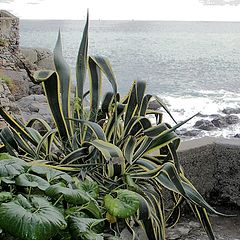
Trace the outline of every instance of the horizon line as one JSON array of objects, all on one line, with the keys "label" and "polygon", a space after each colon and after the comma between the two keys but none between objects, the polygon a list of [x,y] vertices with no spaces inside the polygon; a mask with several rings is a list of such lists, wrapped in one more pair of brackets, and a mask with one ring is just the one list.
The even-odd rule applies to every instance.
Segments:
[{"label": "horizon line", "polygon": [[[167,20],[157,19],[159,20],[154,19],[150,20],[152,19],[89,19],[89,21],[126,21],[130,22],[139,21],[148,21],[155,22],[153,21],[171,22],[221,22],[236,23],[240,23],[240,20],[236,21],[238,20]],[[86,19],[35,19],[23,18],[19,18],[20,22],[21,20],[32,21],[86,21]]]}]

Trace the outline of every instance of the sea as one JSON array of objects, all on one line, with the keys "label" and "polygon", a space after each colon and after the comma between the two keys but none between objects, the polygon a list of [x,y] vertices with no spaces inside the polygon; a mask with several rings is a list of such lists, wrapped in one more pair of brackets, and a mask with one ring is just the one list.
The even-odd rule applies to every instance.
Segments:
[{"label": "sea", "polygon": [[[89,32],[89,54],[105,56],[110,60],[118,83],[118,89],[121,95],[127,94],[134,80],[147,82],[147,92],[159,96],[169,109],[178,123],[199,112],[202,114],[193,119],[184,126],[185,129],[194,129],[194,124],[205,115],[205,119],[211,119],[211,114],[219,114],[223,115],[222,110],[228,107],[233,108],[240,108],[240,22],[190,22],[168,21],[107,21],[97,20],[90,21]],[[20,20],[20,46],[25,47],[36,47],[54,49],[59,28],[62,34],[63,50],[66,60],[72,69],[74,79],[75,66],[76,58],[84,26],[84,21],[54,20]],[[225,128],[202,132],[200,136],[221,136],[230,138],[240,133],[240,124],[233,124]],[[110,90],[110,84],[104,79],[104,91]],[[165,115],[164,120],[174,125],[170,118]]]}]

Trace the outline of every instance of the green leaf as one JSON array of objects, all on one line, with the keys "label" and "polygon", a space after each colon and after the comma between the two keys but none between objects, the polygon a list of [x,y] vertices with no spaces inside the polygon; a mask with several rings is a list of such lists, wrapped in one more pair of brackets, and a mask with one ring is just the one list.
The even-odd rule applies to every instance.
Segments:
[{"label": "green leaf", "polygon": [[65,229],[67,225],[62,214],[45,199],[40,197],[32,197],[28,200],[21,195],[16,198],[15,201],[4,203],[0,205],[0,227],[5,231],[9,233],[14,237],[29,240],[45,240],[49,239],[57,233],[60,229]]},{"label": "green leaf", "polygon": [[66,181],[66,182],[70,182],[72,181],[72,177],[68,174],[62,171],[57,170],[50,167],[40,166],[33,166],[29,169],[33,172],[39,175],[46,177],[46,178],[48,182],[53,182],[51,181],[62,179]]},{"label": "green leaf", "polygon": [[20,175],[15,179],[16,185],[26,187],[37,187],[41,190],[46,190],[50,185],[47,181],[40,177],[32,174],[25,173]]},{"label": "green leaf", "polygon": [[25,172],[28,167],[28,166],[25,161],[22,160],[14,157],[9,158],[5,160],[0,160],[0,177],[16,176],[20,174]]},{"label": "green leaf", "polygon": [[113,194],[117,194],[116,198],[109,194],[105,195],[104,200],[104,205],[107,210],[111,215],[116,217],[119,218],[127,218],[133,215],[138,209],[140,205],[139,199],[136,193],[133,192],[128,190],[117,190],[113,192]]},{"label": "green leaf", "polygon": [[0,192],[0,204],[4,202],[8,202],[11,201],[13,196],[12,193],[8,192]]},{"label": "green leaf", "polygon": [[91,197],[85,192],[81,190],[77,189],[72,189],[65,187],[60,186],[59,184],[56,184],[51,186],[45,191],[47,195],[51,197],[51,198],[55,198],[55,199],[63,195],[66,202],[77,205],[81,205],[87,203],[91,200]]},{"label": "green leaf", "polygon": [[100,191],[98,184],[96,182],[88,180],[84,180],[86,181],[80,182],[79,182],[78,186],[77,184],[77,188],[83,191],[88,193],[92,198],[97,199],[99,195],[99,191]]},{"label": "green leaf", "polygon": [[116,79],[114,74],[110,63],[108,59],[104,57],[98,56],[91,56],[90,58],[96,63],[103,73],[104,73],[111,84],[115,95],[117,94],[117,86]]},{"label": "green leaf", "polygon": [[[65,119],[70,117],[70,93],[71,77],[70,68],[66,61],[64,59],[62,51],[61,34],[59,29],[59,32],[58,37],[54,50],[54,61],[55,67],[59,77],[60,82],[60,86],[62,109]],[[68,129],[69,133],[73,132],[72,131],[71,126],[69,122],[66,122]]]},{"label": "green leaf", "polygon": [[83,218],[72,216],[70,216],[68,220],[68,223],[70,230],[71,233],[74,238],[74,239],[91,240],[104,240],[103,235],[104,234],[100,234],[95,231],[95,228],[104,221],[106,220],[104,219],[99,219],[87,218]]},{"label": "green leaf", "polygon": [[76,67],[76,81],[77,85],[76,88],[77,92],[77,96],[81,101],[81,103],[82,105],[83,97],[84,83],[86,78],[87,64],[88,56],[87,58],[88,46],[88,34],[89,18],[89,14],[87,11],[87,18],[81,42],[78,53]]},{"label": "green leaf", "polygon": [[50,109],[62,140],[64,144],[69,144],[70,142],[70,138],[67,126],[64,117],[61,104],[60,95],[60,82],[57,73],[53,71],[39,71],[35,72],[34,76],[37,81],[42,82],[44,91],[47,98]]},{"label": "green leaf", "polygon": [[99,107],[101,95],[102,82],[102,78],[100,69],[93,59],[91,58],[89,58],[89,63],[88,61],[89,66],[90,78],[90,110],[91,114],[89,120],[93,122],[95,122],[97,118],[98,107]]},{"label": "green leaf", "polygon": [[11,116],[7,113],[4,111],[3,107],[0,106],[0,116],[2,116],[5,121],[14,129],[21,134],[25,138],[33,144],[36,145],[37,143],[35,141],[24,128],[24,127],[21,126],[18,121],[17,121]]}]

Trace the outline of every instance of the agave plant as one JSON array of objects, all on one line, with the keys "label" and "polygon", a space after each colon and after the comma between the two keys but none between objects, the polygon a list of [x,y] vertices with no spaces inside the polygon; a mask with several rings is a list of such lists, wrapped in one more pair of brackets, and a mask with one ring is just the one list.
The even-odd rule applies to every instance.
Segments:
[{"label": "agave plant", "polygon": [[[95,231],[104,221],[108,233],[113,233],[117,238],[122,222],[130,229],[135,237],[133,225],[140,225],[150,240],[161,240],[166,239],[166,228],[174,225],[178,222],[180,215],[180,207],[184,201],[188,203],[206,231],[210,240],[214,238],[207,212],[214,214],[220,214],[207,203],[186,177],[180,163],[176,152],[180,142],[175,130],[186,122],[177,123],[159,98],[145,93],[146,86],[145,82],[134,82],[128,94],[122,98],[118,92],[117,83],[111,65],[106,58],[98,56],[88,56],[88,32],[89,20],[88,15],[78,54],[76,68],[76,86],[72,106],[71,102],[71,78],[70,69],[63,57],[60,31],[54,52],[55,71],[39,71],[34,74],[35,81],[42,84],[52,115],[56,128],[51,128],[43,119],[33,119],[25,124],[11,116],[0,106],[0,114],[5,119],[9,126],[1,130],[0,137],[3,144],[0,151],[7,151],[14,158],[20,158],[21,164],[14,171],[10,179],[20,186],[37,188],[62,206],[69,205],[72,212],[66,219],[73,233],[72,238],[76,239],[80,236],[84,239],[103,239],[104,233]],[[148,108],[149,103],[154,97],[175,122],[174,127],[162,122],[162,112],[153,111]],[[103,98],[101,94],[102,82],[102,73],[106,76],[112,87],[112,91],[107,93]],[[166,211],[163,198],[163,189],[170,191],[173,201],[172,207]],[[0,205],[0,210],[10,209],[20,203],[17,197],[13,202]],[[55,174],[65,181],[68,175],[74,176],[74,183],[65,184],[54,179]],[[84,93],[84,86],[88,68],[89,72],[90,89]],[[31,166],[36,177],[24,172],[25,163]],[[44,130],[41,134],[34,128],[36,122],[41,125]],[[64,227],[65,222],[53,218]],[[88,96],[91,101],[88,105],[85,100]],[[151,121],[149,116],[155,116],[155,122]],[[88,214],[82,213],[81,209],[87,210]],[[5,227],[0,218],[0,227]],[[41,174],[45,176],[44,182],[41,178]],[[81,181],[90,181],[82,185]],[[25,239],[26,235],[17,235]],[[62,171],[69,172],[66,176]],[[0,173],[2,173],[0,160]]]}]

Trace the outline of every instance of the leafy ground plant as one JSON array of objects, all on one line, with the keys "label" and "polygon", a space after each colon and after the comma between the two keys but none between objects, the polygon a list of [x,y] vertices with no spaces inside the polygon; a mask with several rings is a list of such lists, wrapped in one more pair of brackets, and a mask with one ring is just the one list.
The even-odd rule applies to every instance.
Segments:
[{"label": "leafy ground plant", "polygon": [[[166,240],[166,229],[178,223],[183,202],[187,203],[201,223],[210,239],[215,239],[207,213],[218,214],[203,198],[186,177],[179,161],[176,151],[181,141],[174,131],[186,122],[177,123],[159,98],[150,94],[145,94],[146,84],[142,82],[134,82],[128,94],[122,98],[118,92],[118,88],[114,74],[110,64],[106,58],[98,56],[88,56],[88,29],[89,21],[88,16],[78,54],[76,68],[76,86],[73,100],[71,105],[71,80],[70,69],[63,57],[60,31],[54,52],[55,71],[37,71],[34,76],[36,83],[42,84],[52,115],[56,128],[52,128],[42,119],[33,119],[25,123],[11,116],[0,106],[0,115],[8,122],[8,127],[1,129],[0,136],[2,143],[1,152],[5,152],[0,161],[0,172],[3,202],[0,206],[1,217],[0,226],[4,232],[22,239],[97,239],[119,239],[121,230],[126,226],[132,233],[135,240],[135,226],[140,226],[150,240]],[[148,106],[152,98],[156,100],[173,120],[174,127],[162,122],[162,112],[150,110]],[[113,89],[102,98],[101,94],[103,73],[111,85]],[[172,199],[172,206],[166,209],[164,204],[163,193],[164,188],[171,193]],[[88,68],[90,89],[85,92],[84,87]],[[35,130],[36,123],[41,126],[41,131]],[[12,214],[18,208],[17,215]],[[25,220],[19,222],[19,217]]]}]

